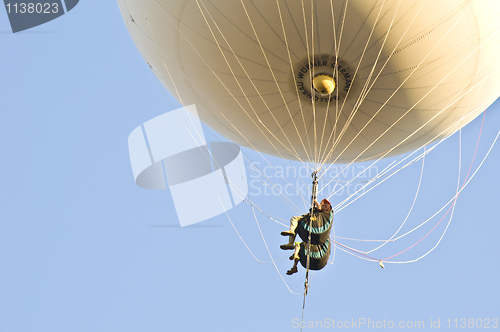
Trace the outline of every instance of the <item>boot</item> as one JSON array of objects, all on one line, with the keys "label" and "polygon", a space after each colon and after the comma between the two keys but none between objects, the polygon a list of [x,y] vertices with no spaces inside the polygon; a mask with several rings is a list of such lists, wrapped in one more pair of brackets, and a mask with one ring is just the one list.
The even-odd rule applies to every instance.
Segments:
[{"label": "boot", "polygon": [[292,217],[290,221],[290,227],[288,231],[285,231],[281,232],[281,235],[284,236],[295,236],[295,231],[298,225],[298,219],[299,221],[300,217]]},{"label": "boot", "polygon": [[289,235],[289,242],[288,244],[280,245],[280,248],[283,250],[290,250],[295,249],[294,241],[295,239],[295,234],[291,235]]}]

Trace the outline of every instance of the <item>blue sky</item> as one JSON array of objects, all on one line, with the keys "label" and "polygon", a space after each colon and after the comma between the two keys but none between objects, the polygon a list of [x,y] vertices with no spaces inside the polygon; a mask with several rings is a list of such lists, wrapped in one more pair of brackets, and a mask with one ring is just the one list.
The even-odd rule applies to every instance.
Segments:
[{"label": "blue sky", "polygon": [[[88,0],[58,19],[25,32],[12,34],[5,11],[0,10],[1,66],[0,84],[2,124],[1,141],[0,216],[0,331],[245,331],[298,330],[293,322],[302,316],[302,296],[290,293],[272,263],[258,263],[239,238],[225,214],[206,221],[199,228],[151,227],[179,224],[169,191],[144,190],[134,184],[126,141],[131,131],[142,123],[174,108],[129,37],[116,3]],[[431,321],[440,320],[442,329],[447,329],[447,319],[488,319],[499,318],[498,254],[500,250],[498,198],[500,151],[497,143],[476,175],[459,197],[450,226],[440,245],[423,259],[411,264],[387,264],[385,269],[337,250],[334,263],[312,274],[304,321],[384,321],[423,321],[428,329]],[[335,227],[337,236],[365,239],[386,239],[398,228],[411,207],[420,176],[421,163],[415,163],[335,215]],[[446,203],[455,194],[458,168],[458,134],[436,148],[426,159],[421,188],[405,231],[421,223]],[[258,226],[248,205],[242,203],[228,214],[252,252],[262,261],[270,261],[266,242],[282,276],[289,267],[288,252],[279,251],[281,227],[258,213]],[[295,213],[276,196],[256,192],[265,186],[249,172],[250,198],[264,210],[285,220]],[[499,101],[488,108],[473,171],[484,157],[500,129]],[[471,162],[481,125],[482,115],[462,130],[461,184]],[[386,258],[414,244],[440,221],[442,212],[419,231],[374,254],[376,258]],[[449,221],[446,217],[430,236],[397,259],[410,261],[433,247]],[[304,269],[294,276],[283,276],[293,291],[303,292]],[[263,167],[266,162],[253,151],[245,150],[247,158]],[[343,244],[363,249],[365,245],[341,240]],[[288,166],[281,160],[270,157],[272,165]],[[207,139],[217,140],[216,134],[205,128]],[[332,196],[334,205],[345,196]],[[300,197],[292,198],[302,208]]]}]

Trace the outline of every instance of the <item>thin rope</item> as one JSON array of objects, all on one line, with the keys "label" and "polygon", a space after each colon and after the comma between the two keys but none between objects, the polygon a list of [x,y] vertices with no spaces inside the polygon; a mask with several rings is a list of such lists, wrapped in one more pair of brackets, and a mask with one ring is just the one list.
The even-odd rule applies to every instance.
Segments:
[{"label": "thin rope", "polygon": [[261,229],[258,219],[253,208],[252,207],[252,211],[254,216],[260,233],[265,246],[268,253],[277,272],[289,291],[293,294],[298,295],[300,295],[300,293],[293,292],[279,271],[279,270],[270,251],[264,236]]},{"label": "thin rope", "polygon": [[[355,106],[348,117],[341,131],[337,140],[333,145],[330,151],[334,150],[347,130],[359,107]],[[374,25],[371,30],[368,38],[363,49],[361,58],[358,63],[353,75],[352,82],[354,83],[356,77],[363,58],[372,36],[375,28],[375,23]],[[341,113],[352,89],[353,84],[351,84],[344,99],[341,107],[339,113],[339,117]],[[383,5],[382,5],[377,15],[375,22],[377,22],[381,12]],[[384,5],[386,1],[384,0]]]},{"label": "thin rope", "polygon": [[[294,85],[297,96],[297,100],[299,105],[299,109],[302,117],[304,128],[304,130],[308,144],[310,150],[311,149],[311,145],[305,120],[304,113],[301,101],[300,100],[300,96],[293,66],[290,52],[290,48],[289,46],[282,15],[278,0],[276,0],[277,7],[279,15],[283,33],[285,43],[292,75],[294,81]],[[286,102],[285,105],[287,105]],[[304,149],[306,149],[305,146]]]},{"label": "thin rope", "polygon": [[394,238],[399,232],[406,223],[411,213],[412,212],[418,196],[420,189],[423,176],[425,160],[425,154],[422,160],[422,165],[420,175],[416,192],[411,206],[404,220],[398,229],[394,233],[390,238],[390,239],[383,243],[379,246],[371,250],[366,252],[367,254],[377,250],[381,248],[387,244],[389,242],[394,242],[393,240]]},{"label": "thin rope", "polygon": [[[411,246],[404,250],[383,260],[387,260],[397,256],[403,253],[412,248],[419,243],[435,230],[435,228],[443,221],[446,216],[455,205],[459,195],[467,182],[468,177],[472,168],[476,155],[478,148],[482,132],[483,129],[486,112],[484,112],[481,127],[473,157],[467,174],[465,178],[461,188],[459,192],[457,189],[457,192],[454,197],[454,201],[445,214],[435,226],[423,237]],[[459,175],[460,177],[460,172]],[[450,220],[451,222],[451,217]]]},{"label": "thin rope", "polygon": [[[456,200],[461,192],[468,184],[479,170],[489,155],[498,138],[500,135],[500,130],[496,136],[493,142],[485,156],[477,168],[468,180],[466,180],[471,170],[478,147],[479,142],[481,133],[479,135],[474,156],[470,166],[468,174],[462,186],[455,196],[430,218],[422,224],[414,229],[414,230],[419,227],[426,223],[431,219],[445,207],[453,200],[455,201],[446,214],[441,219],[438,224],[446,217],[446,215],[455,204]],[[364,255],[363,252],[357,250],[346,246],[339,243],[338,244],[350,250],[351,251],[369,258],[373,261],[384,261],[384,263],[409,263],[417,261],[428,255],[431,252],[438,246],[445,234],[451,221],[451,217],[448,224],[436,245],[423,255],[414,260],[397,262],[388,260],[408,250],[420,242],[432,232],[437,226],[437,225],[426,235],[416,243],[410,247],[403,251],[397,254],[382,260],[378,260],[370,256]],[[484,124],[484,119],[485,115],[483,115],[483,121],[481,127],[481,132]],[[365,258],[356,256],[359,258]],[[453,209],[452,212],[453,215]]]},{"label": "thin rope", "polygon": [[[403,140],[383,154],[379,159],[375,161],[372,165],[380,160],[419,131],[434,119],[447,109],[454,103],[460,99],[456,99],[436,114],[434,116],[412,133]],[[374,141],[349,164],[351,164],[368,149],[389,130],[407,114],[408,114],[415,105],[411,108],[404,114],[383,133]],[[469,93],[471,91],[477,86],[482,84],[486,79],[500,69],[500,68],[497,68],[472,87],[466,92],[462,94],[461,93],[462,97]],[[453,125],[448,128],[452,127],[459,122],[455,122]],[[465,89],[465,85],[462,89]],[[458,95],[461,91],[456,94]],[[422,100],[425,96],[420,99]],[[458,68],[457,66],[454,70]],[[450,72],[447,76],[451,74]],[[482,103],[485,104],[487,103]]]},{"label": "thin rope", "polygon": [[[376,112],[357,134],[355,137],[337,157],[332,163],[335,163],[345,151],[352,143],[361,133],[375,117],[385,106],[406,82],[410,78],[433,51],[444,39],[454,27],[462,18],[466,14],[468,10],[467,10],[444,35],[434,46],[426,55],[414,69],[398,87],[388,98]],[[394,123],[368,147],[370,147],[381,137],[407,114],[411,110],[419,103],[417,102],[399,119]],[[350,164],[351,164],[361,156],[367,149],[366,149],[356,157]],[[433,90],[424,95],[419,102],[425,97]],[[438,86],[444,79],[437,83],[434,88]],[[461,66],[461,64],[454,68],[452,72]],[[470,57],[477,49],[468,56]],[[451,73],[444,77],[447,78]],[[391,55],[395,54],[393,51]],[[330,159],[329,155],[327,159]],[[386,63],[389,61],[387,59]],[[331,151],[333,154],[333,149]],[[340,141],[340,138],[337,140]],[[409,29],[409,25],[407,29]]]},{"label": "thin rope", "polygon": [[[284,132],[279,123],[265,102],[262,96],[253,83],[236,55],[220,30],[219,31],[226,42],[231,49],[231,51],[240,65],[263,102],[271,115],[282,132],[284,136],[294,151],[292,151],[272,133],[272,131],[268,129],[255,110],[247,95],[242,87],[226,57],[203,11],[199,3],[199,0],[195,0],[203,17],[219,49],[221,54],[238,86],[243,94],[244,97],[259,122],[269,133],[269,134],[287,150],[298,160],[302,161],[287,136]],[[212,72],[226,90],[245,113],[256,127],[258,128],[277,152],[282,156],[265,134],[254,121],[234,95],[214,71],[212,69]],[[203,59],[200,54],[200,56],[207,66],[210,67]]]},{"label": "thin rope", "polygon": [[[273,165],[261,154],[263,153],[258,152],[250,141],[236,128],[230,120],[226,118],[222,112],[218,111],[236,131],[251,145],[253,149],[257,151],[265,161],[275,169]],[[170,76],[172,84],[174,85],[175,90],[176,90],[179,97],[180,102],[184,107],[184,104],[181,99],[177,88],[175,83],[171,77],[172,76]],[[161,50],[158,46],[156,39],[153,33],[153,38],[156,46],[157,46],[158,51],[160,51],[162,55],[166,57],[166,56]],[[158,6],[162,9],[164,13],[171,22],[171,20],[165,12],[165,10],[162,5],[156,2]],[[181,31],[179,31],[194,50],[197,52],[196,50],[185,36],[183,35]],[[168,66],[167,68],[166,64],[164,60],[163,63],[167,71],[168,71]],[[296,173],[297,177],[297,178],[301,180],[301,179]],[[275,148],[276,151],[281,155],[277,149]],[[210,101],[211,105],[215,107]],[[197,53],[200,57],[199,53]],[[205,62],[207,65],[209,67],[207,63]],[[187,77],[185,78],[189,80]],[[274,145],[270,144],[274,147]]]}]

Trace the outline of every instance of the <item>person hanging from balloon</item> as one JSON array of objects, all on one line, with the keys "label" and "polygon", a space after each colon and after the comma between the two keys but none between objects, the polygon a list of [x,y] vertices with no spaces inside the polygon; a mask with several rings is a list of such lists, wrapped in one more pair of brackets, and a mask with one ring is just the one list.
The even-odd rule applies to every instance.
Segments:
[{"label": "person hanging from balloon", "polygon": [[[297,266],[299,261],[304,268],[307,268],[308,245],[309,233],[311,236],[309,262],[309,270],[321,270],[327,263],[331,250],[330,239],[329,239],[333,218],[333,210],[331,204],[327,199],[323,199],[320,203],[314,198],[314,208],[312,212],[299,216],[292,217],[290,221],[290,227],[288,231],[281,232],[281,235],[289,237],[289,242],[279,247],[284,250],[294,250],[294,254],[289,259],[295,261],[292,268],[286,272],[287,276],[298,272]],[[297,233],[303,242],[294,243]]]}]

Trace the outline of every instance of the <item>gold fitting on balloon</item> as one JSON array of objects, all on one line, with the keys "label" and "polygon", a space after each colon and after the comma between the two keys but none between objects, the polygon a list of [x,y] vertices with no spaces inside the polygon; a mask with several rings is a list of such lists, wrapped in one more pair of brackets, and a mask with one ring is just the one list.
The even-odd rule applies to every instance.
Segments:
[{"label": "gold fitting on balloon", "polygon": [[313,79],[313,86],[317,92],[321,94],[323,96],[327,96],[329,95],[335,90],[336,86],[336,82],[334,78],[328,75],[324,74],[317,74]]}]

